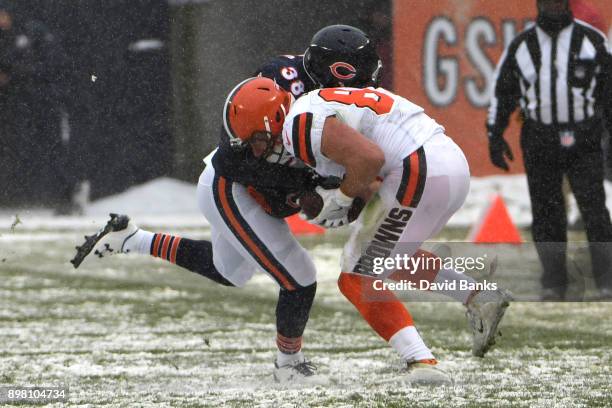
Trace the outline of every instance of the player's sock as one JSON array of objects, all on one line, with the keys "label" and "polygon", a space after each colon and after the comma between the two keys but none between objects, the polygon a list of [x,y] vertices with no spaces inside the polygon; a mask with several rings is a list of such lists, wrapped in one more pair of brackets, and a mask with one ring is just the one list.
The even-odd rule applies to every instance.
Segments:
[{"label": "player's sock", "polygon": [[302,342],[302,337],[289,338],[277,333],[276,343],[278,348],[277,361],[280,365],[284,365],[286,362],[299,360],[303,360],[303,353],[301,352]]},{"label": "player's sock", "polygon": [[302,337],[304,332],[315,295],[317,286],[316,282],[311,285],[304,287],[298,287],[294,290],[280,289],[278,299],[276,310],[276,317],[277,335],[276,342],[278,349],[277,364],[282,367],[286,362],[301,361],[305,360],[301,352],[302,342]]},{"label": "player's sock", "polygon": [[400,355],[402,359],[409,362],[416,361],[423,362],[423,360],[431,360],[435,361],[433,354],[423,341],[420,335],[414,326],[410,326],[402,329],[393,335],[389,341],[389,343]]},{"label": "player's sock", "polygon": [[149,252],[151,256],[163,259],[176,264],[177,252],[182,239],[181,237],[163,233],[155,233],[149,244]]},{"label": "player's sock", "polygon": [[460,289],[461,281],[468,286],[472,286],[477,282],[472,278],[465,274],[457,272],[453,269],[449,268],[444,268],[442,261],[438,256],[425,250],[419,249],[414,256],[421,259],[420,266],[416,271],[398,270],[389,276],[390,279],[397,281],[405,280],[415,282],[418,288],[421,281],[426,281],[430,283],[447,283],[455,282],[457,290],[433,290],[437,293],[447,296],[460,302],[465,305],[476,292],[468,289]]},{"label": "player's sock", "polygon": [[408,361],[414,361],[434,359],[433,355],[425,344],[414,326],[412,317],[406,308],[395,296],[390,290],[375,291],[372,285],[373,279],[369,277],[357,274],[341,273],[339,284],[340,290],[356,307],[370,326],[398,352],[402,358]]},{"label": "player's sock", "polygon": [[139,230],[133,239],[127,242],[133,246],[133,251],[142,254],[146,254],[163,259],[212,280],[225,286],[235,286],[222,276],[216,269],[213,262],[213,254],[211,242],[203,240],[193,240],[163,233],[154,233],[142,230]]},{"label": "player's sock", "polygon": [[340,289],[343,294],[357,309],[366,321],[381,337],[387,341],[391,339],[394,334],[407,327],[414,325],[412,317],[406,308],[390,290],[374,290],[373,285],[374,278],[357,274],[342,272],[339,277],[338,284]]}]

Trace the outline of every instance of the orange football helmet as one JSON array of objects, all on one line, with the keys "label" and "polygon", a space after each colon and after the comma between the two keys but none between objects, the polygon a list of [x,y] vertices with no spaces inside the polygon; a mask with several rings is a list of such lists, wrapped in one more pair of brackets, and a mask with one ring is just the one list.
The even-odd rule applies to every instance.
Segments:
[{"label": "orange football helmet", "polygon": [[224,126],[232,147],[243,147],[250,142],[263,136],[267,137],[268,151],[273,145],[275,140],[282,132],[283,124],[293,99],[292,95],[283,89],[273,80],[263,77],[248,78],[236,86],[230,93],[225,103],[223,115],[224,119]]}]

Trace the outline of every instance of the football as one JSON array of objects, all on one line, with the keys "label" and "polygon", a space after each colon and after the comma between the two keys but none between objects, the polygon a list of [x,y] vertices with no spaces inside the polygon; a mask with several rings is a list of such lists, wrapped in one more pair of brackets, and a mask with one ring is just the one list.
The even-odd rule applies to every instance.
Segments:
[{"label": "football", "polygon": [[314,218],[318,215],[321,210],[323,206],[323,200],[321,196],[316,192],[311,190],[303,193],[299,199],[299,203],[301,207],[301,211],[306,215],[308,219]]},{"label": "football", "polygon": [[[306,215],[308,219],[312,219],[317,216],[323,207],[323,198],[315,191],[307,191],[299,198],[299,203],[301,207],[301,211]],[[360,197],[356,197],[353,202],[348,214],[348,218],[349,222],[353,222],[359,215],[365,206],[365,201]]]}]

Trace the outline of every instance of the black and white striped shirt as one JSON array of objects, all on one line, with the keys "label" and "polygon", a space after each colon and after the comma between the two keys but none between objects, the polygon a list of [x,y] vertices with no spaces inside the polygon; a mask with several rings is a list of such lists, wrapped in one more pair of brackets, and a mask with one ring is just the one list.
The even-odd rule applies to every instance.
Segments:
[{"label": "black and white striped shirt", "polygon": [[612,112],[610,91],[612,79],[610,56],[605,35],[598,30],[577,19],[552,37],[535,24],[517,36],[504,52],[495,72],[494,87],[488,114],[487,124],[491,133],[501,134],[506,127],[511,114],[519,104],[524,119],[529,119],[544,125],[568,127],[593,117],[599,111]]}]

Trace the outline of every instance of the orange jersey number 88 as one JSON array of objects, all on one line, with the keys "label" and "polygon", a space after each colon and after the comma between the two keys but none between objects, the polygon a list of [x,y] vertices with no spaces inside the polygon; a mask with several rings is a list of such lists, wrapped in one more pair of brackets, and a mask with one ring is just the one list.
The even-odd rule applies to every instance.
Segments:
[{"label": "orange jersey number 88", "polygon": [[385,114],[390,112],[394,101],[392,97],[384,93],[371,89],[350,89],[352,90],[333,88],[320,89],[318,93],[321,98],[328,102],[336,102],[348,105],[354,105],[361,108],[369,108],[377,114],[380,115]]}]

